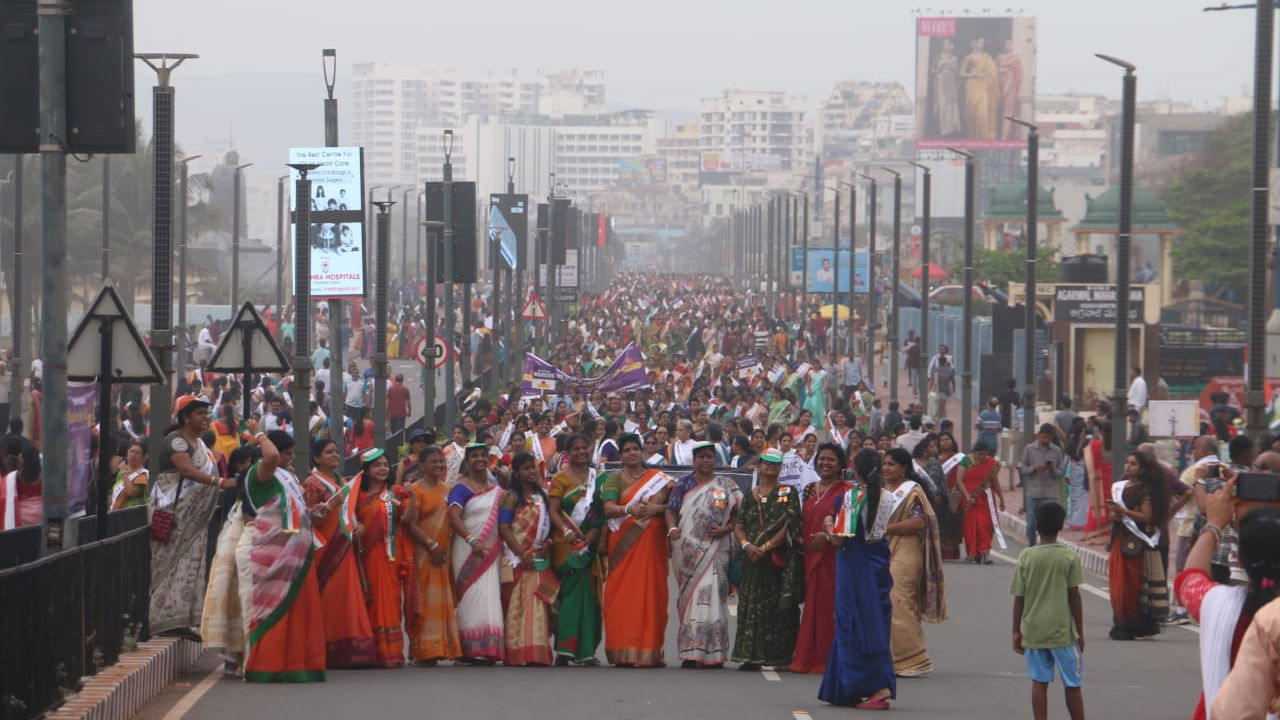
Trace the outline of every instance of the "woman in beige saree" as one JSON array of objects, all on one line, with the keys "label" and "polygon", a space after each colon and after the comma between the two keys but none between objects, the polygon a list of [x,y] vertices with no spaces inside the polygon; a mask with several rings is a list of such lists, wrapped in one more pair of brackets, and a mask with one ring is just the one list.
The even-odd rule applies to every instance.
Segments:
[{"label": "woman in beige saree", "polygon": [[895,674],[902,677],[918,677],[932,672],[933,666],[927,651],[921,620],[937,623],[946,619],[941,547],[938,522],[922,485],[914,478],[910,454],[905,449],[895,448],[886,453],[881,468],[884,492],[893,498],[893,508],[885,533],[888,538],[891,558],[890,569],[893,580],[891,595],[893,606],[891,642]]}]

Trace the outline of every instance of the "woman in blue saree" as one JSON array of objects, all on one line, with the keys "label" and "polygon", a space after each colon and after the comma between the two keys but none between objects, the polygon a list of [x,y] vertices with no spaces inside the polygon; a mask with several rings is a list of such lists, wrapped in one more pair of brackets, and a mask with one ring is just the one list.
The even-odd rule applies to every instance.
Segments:
[{"label": "woman in blue saree", "polygon": [[891,512],[892,496],[880,490],[880,455],[875,450],[862,450],[854,460],[859,482],[836,502],[836,515],[826,519],[824,526],[833,544],[839,547],[836,558],[835,634],[818,698],[828,703],[875,710],[889,710],[889,700],[896,697],[896,686],[890,642],[892,619],[890,556],[885,530]]}]

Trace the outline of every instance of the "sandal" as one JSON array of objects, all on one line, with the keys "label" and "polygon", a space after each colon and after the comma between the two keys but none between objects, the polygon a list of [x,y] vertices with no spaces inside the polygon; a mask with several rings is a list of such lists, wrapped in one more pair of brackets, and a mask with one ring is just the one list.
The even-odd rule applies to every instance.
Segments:
[{"label": "sandal", "polygon": [[854,709],[869,710],[889,710],[890,706],[887,700],[881,699],[870,698],[862,702],[854,705]]}]

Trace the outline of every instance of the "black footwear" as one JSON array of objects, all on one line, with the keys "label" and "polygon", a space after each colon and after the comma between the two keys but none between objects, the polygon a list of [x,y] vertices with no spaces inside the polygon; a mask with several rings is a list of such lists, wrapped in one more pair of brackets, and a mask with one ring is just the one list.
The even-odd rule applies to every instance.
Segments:
[{"label": "black footwear", "polygon": [[681,663],[681,669],[698,669],[699,665],[696,661],[686,660]]},{"label": "black footwear", "polygon": [[570,658],[563,656],[557,656],[554,663],[556,667],[566,667],[570,665]]},{"label": "black footwear", "polygon": [[756,671],[760,670],[761,666],[759,664],[747,662],[748,663],[742,663],[738,666],[738,670],[743,671]]}]

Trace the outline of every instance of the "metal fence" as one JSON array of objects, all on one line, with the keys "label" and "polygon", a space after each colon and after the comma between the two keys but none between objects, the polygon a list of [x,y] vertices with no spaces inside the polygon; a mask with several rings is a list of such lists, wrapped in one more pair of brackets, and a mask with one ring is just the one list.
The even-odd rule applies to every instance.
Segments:
[{"label": "metal fence", "polygon": [[[0,664],[0,719],[19,720],[40,716],[79,688],[81,678],[92,674],[117,661],[119,655],[147,638],[147,616],[149,607],[150,549],[146,508],[133,508],[111,514],[109,531],[120,531],[104,540],[96,540],[96,519],[81,519],[81,545],[45,557],[23,562],[0,570]],[[0,551],[9,553],[4,559],[21,559],[33,531],[38,553],[40,528],[25,528],[0,533]]]}]

